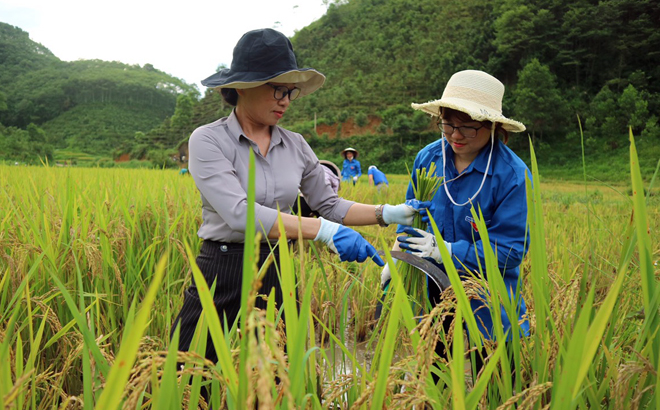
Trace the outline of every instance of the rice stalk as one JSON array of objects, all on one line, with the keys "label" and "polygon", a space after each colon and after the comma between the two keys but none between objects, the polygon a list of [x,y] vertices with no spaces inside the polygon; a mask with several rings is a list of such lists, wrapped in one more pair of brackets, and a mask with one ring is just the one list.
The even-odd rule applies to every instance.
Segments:
[{"label": "rice stalk", "polygon": [[[411,265],[405,264],[401,264],[400,271],[406,292],[409,296],[414,311],[419,313],[430,310],[427,301],[427,282],[426,275],[421,271]],[[411,181],[415,198],[420,201],[431,201],[439,187],[441,186],[443,178],[436,175],[436,168],[435,163],[431,163],[428,169],[425,168],[417,169],[415,174]],[[428,227],[427,223],[422,221],[422,217],[419,213],[415,213],[412,227],[426,231]]]},{"label": "rice stalk", "polygon": [[[123,387],[124,408],[151,407],[158,392],[158,406],[165,405],[165,354],[173,319],[180,306],[182,292],[190,283],[189,269],[195,258],[186,254],[185,242],[194,256],[202,243],[196,235],[200,220],[198,193],[191,178],[184,179],[163,171],[139,170],[23,167],[20,179],[0,168],[0,244],[0,358],[10,366],[0,366],[0,396],[4,397],[16,382],[16,368],[24,375],[30,365],[34,369],[17,394],[26,409],[93,408],[106,385],[107,375],[99,356],[111,367],[120,348],[122,332],[135,325],[132,307],[145,297],[159,258],[166,253],[170,261],[138,351],[137,364],[157,351],[158,366],[142,372],[146,384],[134,387],[134,372]],[[619,295],[599,338],[595,335],[592,345],[583,344],[583,352],[596,348],[589,363],[578,363],[576,372],[583,380],[574,401],[577,408],[629,409],[657,408],[658,376],[654,362],[657,312],[651,308],[657,298],[651,278],[658,275],[659,199],[639,179],[634,182],[636,197],[626,196],[627,186],[604,187],[586,182],[580,186],[542,181],[535,175],[529,223],[534,225],[529,256],[521,266],[522,285],[533,335],[516,347],[516,378],[523,388],[497,397],[505,372],[497,366],[478,405],[484,409],[495,409],[516,399],[517,408],[542,409],[552,407],[561,372],[567,365],[572,335],[579,336],[588,292],[594,291],[587,329],[596,330],[594,318],[604,308],[624,261],[629,260]],[[374,402],[386,332],[368,325],[378,294],[378,267],[343,263],[324,249],[315,250],[313,242],[302,254],[289,255],[298,293],[311,292],[305,335],[299,369],[302,386],[294,395],[289,376],[293,375],[284,345],[290,341],[281,332],[278,307],[270,305],[265,318],[254,316],[256,332],[263,325],[268,347],[260,346],[259,357],[271,357],[272,374],[262,376],[249,372],[255,387],[249,395],[271,395],[274,407],[338,408],[369,408]],[[450,361],[437,361],[431,348],[437,338],[453,337],[432,326],[432,315],[450,315],[450,305],[444,310],[430,309],[409,328],[408,314],[401,308],[399,326],[401,349],[394,352],[387,371],[383,401],[389,408],[422,408],[422,402],[433,408],[452,407],[451,388],[442,387],[448,380]],[[229,395],[222,367],[190,362],[177,370],[176,394],[183,406],[206,406],[199,399],[199,389],[209,386],[215,407],[240,406]],[[390,189],[378,195],[373,189],[342,190],[343,197],[371,202],[399,203],[403,198],[408,176],[390,177]],[[460,302],[486,296],[484,282],[475,281],[474,289],[464,280],[451,300],[459,310]],[[239,333],[223,328],[232,365],[238,364]],[[371,241],[379,241],[395,228],[363,227],[359,231]],[[369,349],[353,343],[358,333],[366,331]],[[484,374],[473,384],[465,379],[465,404]],[[431,371],[440,376],[440,389],[428,383]],[[486,343],[487,364],[492,361],[493,347]],[[40,344],[36,343],[39,327],[44,326]],[[279,383],[268,384],[273,373]],[[475,350],[474,341],[465,350]]]}]

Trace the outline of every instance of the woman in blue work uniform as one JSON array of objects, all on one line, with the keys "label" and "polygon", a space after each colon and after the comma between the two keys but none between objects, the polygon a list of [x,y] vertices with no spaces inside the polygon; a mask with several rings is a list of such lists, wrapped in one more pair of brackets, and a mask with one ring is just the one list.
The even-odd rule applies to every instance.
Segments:
[{"label": "woman in blue work uniform", "polygon": [[[412,172],[413,180],[418,169],[427,168],[434,162],[437,168],[436,174],[445,180],[433,198],[431,213],[445,242],[437,241],[435,234],[401,226],[398,231],[411,236],[398,236],[395,246],[414,252],[423,257],[430,258],[443,267],[438,244],[446,247],[459,271],[465,268],[478,275],[485,264],[483,246],[470,210],[473,206],[483,214],[492,248],[496,253],[500,270],[511,298],[516,295],[521,263],[530,244],[526,228],[527,210],[525,177],[532,175],[523,161],[505,145],[509,132],[523,132],[525,128],[524,124],[504,117],[501,108],[504,86],[499,80],[482,71],[466,70],[454,74],[447,84],[441,99],[421,104],[412,104],[413,108],[427,113],[437,118],[437,125],[443,137],[427,146],[417,154]],[[489,308],[481,300],[472,299],[471,304],[480,331],[485,339],[493,340],[495,334]],[[509,319],[502,308],[501,317],[505,335],[511,328],[510,320],[519,321],[522,334],[529,334],[529,323],[523,318],[527,310],[521,295],[517,300],[518,316]],[[441,292],[431,280],[429,286],[429,298],[435,305],[441,300]],[[446,357],[446,346],[439,343],[435,351],[442,357]],[[382,277],[383,284],[389,279],[389,269],[386,265]],[[407,198],[414,198],[412,184],[408,187]],[[477,357],[477,372],[483,365],[481,358]],[[446,330],[450,323],[445,323]]]},{"label": "woman in blue work uniform", "polygon": [[349,147],[342,151],[341,154],[345,159],[343,163],[342,170],[342,181],[352,181],[354,186],[362,174],[361,169],[361,163],[357,160],[358,152],[353,148]]}]

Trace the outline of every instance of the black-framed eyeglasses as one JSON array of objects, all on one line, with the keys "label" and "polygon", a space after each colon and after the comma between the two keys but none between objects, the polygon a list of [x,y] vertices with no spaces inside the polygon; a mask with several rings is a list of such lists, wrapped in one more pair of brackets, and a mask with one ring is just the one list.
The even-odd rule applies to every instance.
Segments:
[{"label": "black-framed eyeglasses", "polygon": [[297,87],[290,89],[285,86],[279,86],[268,83],[265,83],[274,89],[274,98],[277,100],[282,100],[288,95],[290,101],[295,100],[299,95],[301,90]]},{"label": "black-framed eyeglasses", "polygon": [[456,127],[448,123],[438,122],[437,124],[439,129],[447,136],[451,136],[453,134],[454,130],[458,129],[459,133],[466,138],[476,138],[478,130],[484,127],[483,123],[480,127],[472,127],[464,126]]}]

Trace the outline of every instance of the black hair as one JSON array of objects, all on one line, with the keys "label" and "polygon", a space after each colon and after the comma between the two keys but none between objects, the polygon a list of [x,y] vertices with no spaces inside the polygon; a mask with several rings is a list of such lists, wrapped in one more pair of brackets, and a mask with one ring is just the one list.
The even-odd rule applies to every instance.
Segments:
[{"label": "black hair", "polygon": [[232,106],[236,106],[237,104],[238,98],[238,94],[236,90],[237,89],[229,88],[224,88],[220,90],[220,92],[225,102]]}]

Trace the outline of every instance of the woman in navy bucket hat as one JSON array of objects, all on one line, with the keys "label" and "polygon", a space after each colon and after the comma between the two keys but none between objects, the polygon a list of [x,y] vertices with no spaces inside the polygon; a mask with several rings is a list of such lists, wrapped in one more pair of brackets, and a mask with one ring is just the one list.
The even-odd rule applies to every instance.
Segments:
[{"label": "woman in navy bucket hat", "polygon": [[[363,261],[371,259],[380,266],[384,265],[375,248],[358,233],[343,225],[398,224],[411,224],[413,216],[421,207],[426,208],[427,203],[411,201],[394,206],[361,204],[339,198],[336,193],[325,181],[324,168],[302,135],[287,130],[277,125],[295,98],[312,93],[323,85],[325,76],[312,68],[298,68],[291,42],[283,34],[271,29],[258,29],[244,34],[235,47],[231,67],[220,71],[201,81],[204,86],[219,89],[226,102],[235,107],[229,116],[197,128],[189,139],[189,170],[202,197],[202,223],[197,233],[204,241],[196,261],[208,284],[216,283],[214,302],[220,316],[230,328],[235,322],[241,302],[242,262],[247,210],[247,191],[250,149],[254,151],[256,182],[255,224],[262,237],[259,265],[263,264],[270,253],[269,241],[275,244],[280,235],[277,222],[281,214],[287,238],[296,239],[301,231],[303,238],[322,242],[345,261]],[[188,350],[202,309],[194,282],[185,292],[183,306],[173,326],[180,328],[179,350]],[[263,277],[259,294],[268,295],[274,287],[277,307],[282,307],[282,296],[277,270],[279,255],[275,249],[276,263],[270,265]],[[320,218],[299,217],[290,213],[300,189],[310,206],[320,214]],[[209,340],[205,357],[215,362],[217,357],[212,344]],[[264,309],[267,303],[260,297],[255,300],[258,308]]]},{"label": "woman in navy bucket hat", "polygon": [[234,49],[232,63],[230,69],[224,69],[201,81],[202,85],[212,88],[229,89],[244,89],[253,88],[271,82],[295,83],[300,90],[300,96],[308,95],[320,88],[325,80],[325,76],[316,70],[309,68],[298,68],[292,45],[289,39],[281,33],[272,29],[262,29],[248,32],[242,36]]}]

